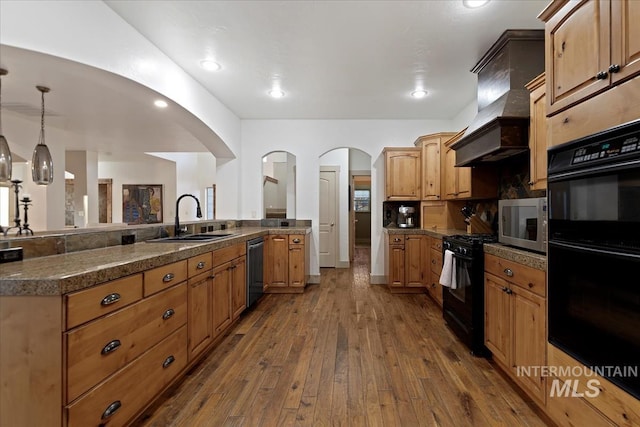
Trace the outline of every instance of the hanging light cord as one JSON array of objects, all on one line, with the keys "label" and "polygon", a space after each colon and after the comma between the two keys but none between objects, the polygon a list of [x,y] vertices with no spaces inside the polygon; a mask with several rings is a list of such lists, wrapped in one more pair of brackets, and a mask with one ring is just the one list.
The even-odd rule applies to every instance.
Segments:
[{"label": "hanging light cord", "polygon": [[42,106],[41,121],[41,130],[39,144],[45,144],[44,125],[45,106],[44,103],[44,91],[41,91]]}]

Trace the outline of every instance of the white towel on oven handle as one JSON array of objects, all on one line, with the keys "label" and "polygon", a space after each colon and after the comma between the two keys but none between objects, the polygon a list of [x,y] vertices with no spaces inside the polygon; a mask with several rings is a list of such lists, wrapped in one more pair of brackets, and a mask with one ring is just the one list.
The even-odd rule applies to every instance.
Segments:
[{"label": "white towel on oven handle", "polygon": [[457,289],[456,272],[456,262],[453,251],[445,250],[442,271],[439,279],[439,283],[444,286],[453,289]]}]

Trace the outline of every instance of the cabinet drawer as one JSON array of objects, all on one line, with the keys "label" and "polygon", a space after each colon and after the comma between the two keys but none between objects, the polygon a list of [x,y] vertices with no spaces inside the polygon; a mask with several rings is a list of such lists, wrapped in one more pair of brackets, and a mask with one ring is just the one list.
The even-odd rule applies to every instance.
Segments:
[{"label": "cabinet drawer", "polygon": [[442,250],[442,239],[435,238],[431,238],[431,248],[441,252]]},{"label": "cabinet drawer", "polygon": [[431,250],[431,271],[436,274],[439,275],[441,274],[443,262],[442,252],[438,250],[432,249]]},{"label": "cabinet drawer", "polygon": [[212,253],[208,252],[188,259],[188,265],[187,269],[189,278],[211,269],[213,267],[212,260]]},{"label": "cabinet drawer", "polygon": [[187,260],[184,260],[163,266],[144,272],[144,296],[146,297],[183,281],[187,279]]},{"label": "cabinet drawer", "polygon": [[404,247],[405,237],[404,235],[396,234],[392,235],[389,235],[389,244],[393,246],[395,246]]},{"label": "cabinet drawer", "polygon": [[293,235],[289,235],[289,245],[303,245],[304,243],[305,237],[304,235],[296,234],[291,234]]},{"label": "cabinet drawer", "polygon": [[141,299],[143,292],[143,278],[142,274],[136,274],[67,295],[65,304],[66,316],[66,330],[70,329],[84,323],[124,307]]},{"label": "cabinet drawer", "polygon": [[[67,408],[68,427],[107,425],[111,427],[127,425],[154,396],[159,392],[187,365],[187,327],[183,326],[150,350],[102,383]],[[111,416],[106,416],[108,408],[112,408]]]},{"label": "cabinet drawer", "polygon": [[215,267],[223,264],[241,256],[246,254],[246,244],[242,243],[243,244],[237,244],[224,248],[213,251],[213,266]]},{"label": "cabinet drawer", "polygon": [[185,283],[129,306],[119,311],[75,329],[66,334],[67,364],[67,402],[71,402],[84,392],[134,359],[178,328],[187,322],[187,288]]},{"label": "cabinet drawer", "polygon": [[485,254],[485,271],[493,274],[501,278],[543,297],[546,295],[546,275],[544,271],[535,269],[524,265],[489,254]]}]

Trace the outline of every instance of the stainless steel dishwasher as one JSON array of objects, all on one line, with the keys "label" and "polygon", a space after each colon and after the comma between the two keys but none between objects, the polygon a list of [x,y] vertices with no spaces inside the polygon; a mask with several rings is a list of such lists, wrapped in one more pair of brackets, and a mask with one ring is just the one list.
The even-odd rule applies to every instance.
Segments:
[{"label": "stainless steel dishwasher", "polygon": [[263,294],[263,253],[264,241],[262,237],[247,240],[247,275],[247,308],[251,307]]}]

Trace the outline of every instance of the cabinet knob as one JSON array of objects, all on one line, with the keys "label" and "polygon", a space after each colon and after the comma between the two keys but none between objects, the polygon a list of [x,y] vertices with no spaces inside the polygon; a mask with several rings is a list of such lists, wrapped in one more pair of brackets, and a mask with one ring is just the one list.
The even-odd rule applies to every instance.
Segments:
[{"label": "cabinet knob", "polygon": [[174,309],[172,309],[170,308],[164,312],[162,316],[163,320],[167,320],[172,317],[175,313]]},{"label": "cabinet knob", "polygon": [[107,407],[103,413],[101,417],[103,420],[111,416],[119,410],[122,405],[120,400],[116,400]]},{"label": "cabinet knob", "polygon": [[597,73],[596,78],[598,80],[603,80],[607,78],[608,76],[608,72],[606,71],[599,71],[601,72]]},{"label": "cabinet knob", "polygon": [[297,243],[296,244],[300,243],[301,240],[298,238],[294,238],[293,241],[293,243]]},{"label": "cabinet knob", "polygon": [[204,261],[200,261],[196,266],[196,269],[203,269],[205,267],[206,263]]},{"label": "cabinet knob", "polygon": [[173,355],[169,355],[162,364],[162,367],[165,369],[169,367],[175,360],[175,358]]},{"label": "cabinet knob", "polygon": [[509,277],[513,277],[514,273],[513,272],[510,268],[506,268],[505,270],[504,268],[504,273]]},{"label": "cabinet knob", "polygon": [[514,292],[510,289],[507,289],[505,292],[509,295],[510,295]]},{"label": "cabinet knob", "polygon": [[173,273],[168,273],[163,277],[162,281],[166,283],[172,281],[174,278],[175,277]]},{"label": "cabinet knob", "polygon": [[611,64],[608,70],[611,73],[617,73],[619,72],[621,68],[620,65],[616,64]]},{"label": "cabinet knob", "polygon": [[113,293],[104,297],[101,302],[101,305],[104,306],[110,305],[120,300],[121,296],[119,293]]}]

